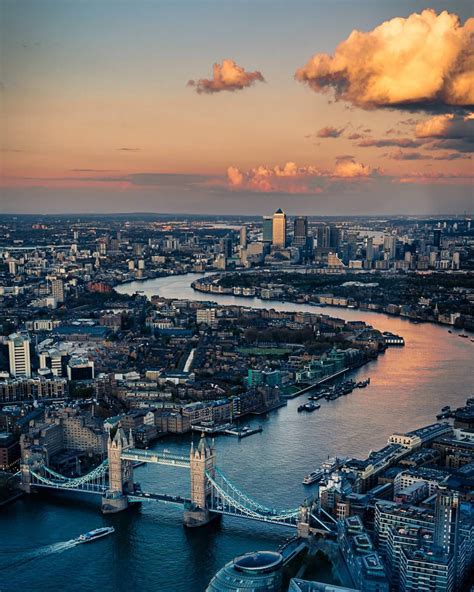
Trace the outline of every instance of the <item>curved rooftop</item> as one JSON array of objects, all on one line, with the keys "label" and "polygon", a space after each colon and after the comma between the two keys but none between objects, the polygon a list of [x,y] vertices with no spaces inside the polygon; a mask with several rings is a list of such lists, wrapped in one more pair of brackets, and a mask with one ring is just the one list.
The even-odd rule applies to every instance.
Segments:
[{"label": "curved rooftop", "polygon": [[258,551],[245,554],[234,559],[233,563],[236,570],[243,572],[252,573],[258,572],[263,573],[267,573],[276,570],[281,566],[283,559],[280,553],[271,551]]},{"label": "curved rooftop", "polygon": [[236,558],[228,563],[216,573],[205,592],[282,592],[282,570],[283,558],[280,553],[271,551],[258,551],[245,554]]}]

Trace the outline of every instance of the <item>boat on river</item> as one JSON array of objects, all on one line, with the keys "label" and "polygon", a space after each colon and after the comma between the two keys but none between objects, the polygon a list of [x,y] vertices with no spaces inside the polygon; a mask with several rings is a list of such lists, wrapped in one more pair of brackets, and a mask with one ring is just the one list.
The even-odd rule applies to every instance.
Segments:
[{"label": "boat on river", "polygon": [[320,468],[305,475],[302,482],[305,485],[310,485],[314,483],[318,482],[326,475],[327,475],[333,471],[337,470],[347,461],[347,457],[333,457],[329,458],[321,464]]},{"label": "boat on river", "polygon": [[79,544],[92,542],[98,539],[109,535],[114,533],[115,531],[114,527],[104,527],[95,529],[81,535],[75,539],[75,542]]},{"label": "boat on river", "polygon": [[312,402],[308,403],[307,403],[298,407],[298,412],[306,411],[307,412],[312,412],[320,408],[321,406]]}]

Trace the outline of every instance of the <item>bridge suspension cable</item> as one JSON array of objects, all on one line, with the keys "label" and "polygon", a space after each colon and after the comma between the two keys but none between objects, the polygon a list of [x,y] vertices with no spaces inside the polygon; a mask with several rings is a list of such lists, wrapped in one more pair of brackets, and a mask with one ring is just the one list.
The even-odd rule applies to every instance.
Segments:
[{"label": "bridge suspension cable", "polygon": [[[88,477],[88,476],[92,479],[97,476],[100,476],[106,474],[108,470],[108,459],[105,459],[101,464],[96,467],[91,471],[82,477]],[[59,480],[64,481],[72,481],[78,478],[73,478],[65,476],[44,465],[42,465],[43,470],[48,473],[52,476]]]},{"label": "bridge suspension cable", "polygon": [[107,487],[106,479],[108,470],[108,462],[106,459],[97,467],[88,473],[79,477],[74,478],[66,477],[44,465],[40,465],[39,470],[33,470],[31,467],[29,471],[33,479],[33,484],[59,489],[74,490],[80,490],[98,492],[105,491]]},{"label": "bridge suspension cable", "polygon": [[299,515],[300,509],[296,508],[288,510],[278,510],[267,508],[256,502],[235,487],[227,478],[219,479],[222,475],[221,471],[216,471],[218,479],[206,472],[206,476],[212,485],[211,506],[210,510],[220,513],[242,516],[261,521],[291,526],[295,526]]},{"label": "bridge suspension cable", "polygon": [[239,498],[245,502],[248,506],[253,508],[258,511],[267,512],[271,512],[272,509],[262,505],[251,498],[246,494],[236,487],[225,475],[221,470],[215,467],[215,476],[218,476],[233,493]]}]

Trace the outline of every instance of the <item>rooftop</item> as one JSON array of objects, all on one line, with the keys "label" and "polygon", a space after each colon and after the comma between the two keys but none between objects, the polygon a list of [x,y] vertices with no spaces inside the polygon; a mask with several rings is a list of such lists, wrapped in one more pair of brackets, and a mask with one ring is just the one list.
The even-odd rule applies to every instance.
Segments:
[{"label": "rooftop", "polygon": [[240,556],[233,560],[234,566],[238,571],[247,572],[267,572],[275,570],[281,566],[283,559],[281,554],[277,552],[267,551],[257,551]]}]

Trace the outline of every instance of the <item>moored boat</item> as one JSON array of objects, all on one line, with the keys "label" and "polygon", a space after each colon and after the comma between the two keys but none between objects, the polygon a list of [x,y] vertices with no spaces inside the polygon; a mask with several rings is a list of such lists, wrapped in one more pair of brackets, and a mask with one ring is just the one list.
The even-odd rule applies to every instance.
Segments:
[{"label": "moored boat", "polygon": [[308,485],[312,484],[316,482],[322,478],[324,474],[324,470],[318,470],[310,473],[304,476],[304,478],[302,482],[304,485]]}]

